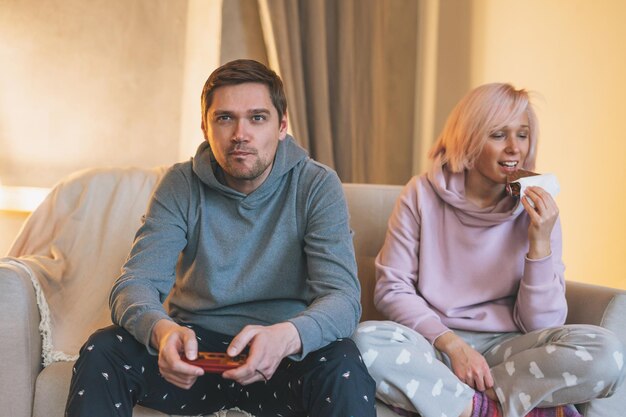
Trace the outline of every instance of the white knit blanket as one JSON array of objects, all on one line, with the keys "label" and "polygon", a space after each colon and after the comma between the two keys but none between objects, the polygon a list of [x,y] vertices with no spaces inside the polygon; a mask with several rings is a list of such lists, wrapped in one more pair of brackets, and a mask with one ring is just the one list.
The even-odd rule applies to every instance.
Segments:
[{"label": "white knit blanket", "polygon": [[120,269],[126,258],[154,187],[165,172],[164,168],[143,169],[137,168],[101,168],[78,172],[57,184],[46,199],[29,217],[9,251],[10,262],[26,271],[30,276],[36,292],[41,318],[40,329],[43,340],[43,358],[44,367],[55,361],[75,360],[80,347],[94,330],[111,324],[108,298],[111,286],[120,273]]}]

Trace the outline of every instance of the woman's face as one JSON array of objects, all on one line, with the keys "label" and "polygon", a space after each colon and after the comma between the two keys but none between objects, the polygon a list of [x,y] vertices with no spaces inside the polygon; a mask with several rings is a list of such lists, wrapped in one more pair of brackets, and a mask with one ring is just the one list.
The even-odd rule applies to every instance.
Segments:
[{"label": "woman's face", "polygon": [[514,172],[518,169],[522,169],[530,148],[530,133],[528,117],[526,112],[523,112],[506,126],[500,129],[490,132],[486,142],[472,169],[470,169],[471,174],[477,177],[483,186],[490,186],[495,187],[501,184],[505,184],[507,176]]}]

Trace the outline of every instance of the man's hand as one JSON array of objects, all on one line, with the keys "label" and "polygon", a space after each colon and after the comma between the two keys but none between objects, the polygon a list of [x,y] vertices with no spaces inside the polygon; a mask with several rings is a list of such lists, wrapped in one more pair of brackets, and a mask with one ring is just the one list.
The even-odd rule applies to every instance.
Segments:
[{"label": "man's hand", "polygon": [[228,356],[237,356],[249,345],[249,353],[245,365],[222,373],[224,378],[232,379],[241,384],[245,385],[255,382],[269,380],[273,375],[283,358],[301,351],[301,342],[299,334],[293,323],[284,322],[269,326],[248,325],[233,339],[227,350]]},{"label": "man's hand", "polygon": [[438,337],[435,341],[435,347],[439,350],[447,354],[450,359],[453,373],[462,381],[474,389],[483,392],[493,387],[494,384],[490,369],[485,359],[481,354],[471,347],[461,338],[452,332],[448,332]]},{"label": "man's hand", "polygon": [[195,382],[198,376],[202,376],[204,372],[201,368],[189,364],[181,360],[181,354],[192,360],[197,358],[197,342],[195,332],[189,328],[181,326],[174,322],[164,319],[157,321],[152,331],[151,340],[151,345],[158,350],[158,363],[161,374],[167,381],[183,389],[189,389]]}]

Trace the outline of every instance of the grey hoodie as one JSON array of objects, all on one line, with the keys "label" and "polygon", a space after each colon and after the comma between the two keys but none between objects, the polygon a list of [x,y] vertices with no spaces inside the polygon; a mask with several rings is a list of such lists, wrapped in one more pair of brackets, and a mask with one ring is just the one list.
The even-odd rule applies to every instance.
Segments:
[{"label": "grey hoodie", "polygon": [[299,359],[337,339],[352,335],[360,317],[360,291],[347,208],[341,184],[335,172],[309,158],[304,150],[288,135],[278,147],[271,173],[261,186],[247,196],[218,182],[214,174],[216,162],[207,142],[201,145],[192,161],[174,165],[166,174],[156,189],[120,277],[114,285],[109,299],[113,322],[125,328],[154,353],[149,344],[152,328],[158,320],[165,318],[181,323],[192,323],[211,330],[234,336],[247,324],[269,325],[285,321],[293,322],[300,335],[303,351],[294,359]]}]

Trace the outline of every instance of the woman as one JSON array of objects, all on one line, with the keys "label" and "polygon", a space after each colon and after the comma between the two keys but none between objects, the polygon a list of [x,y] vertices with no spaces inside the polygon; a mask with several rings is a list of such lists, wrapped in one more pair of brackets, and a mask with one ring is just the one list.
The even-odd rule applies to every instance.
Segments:
[{"label": "woman", "polygon": [[551,195],[540,187],[528,187],[521,200],[508,196],[505,191],[506,177],[520,169],[532,170],[535,164],[537,144],[537,120],[526,91],[518,90],[507,84],[487,84],[472,90],[455,107],[431,152],[432,168],[424,175],[412,178],[403,191],[390,218],[386,240],[376,260],[377,282],[374,299],[378,310],[392,321],[362,323],[354,337],[372,376],[377,380],[377,396],[405,416],[417,412],[423,417],[544,416],[580,416],[570,404],[611,395],[624,377],[624,371],[614,357],[623,354],[624,347],[611,332],[593,325],[564,325],[567,312],[558,207]]}]

